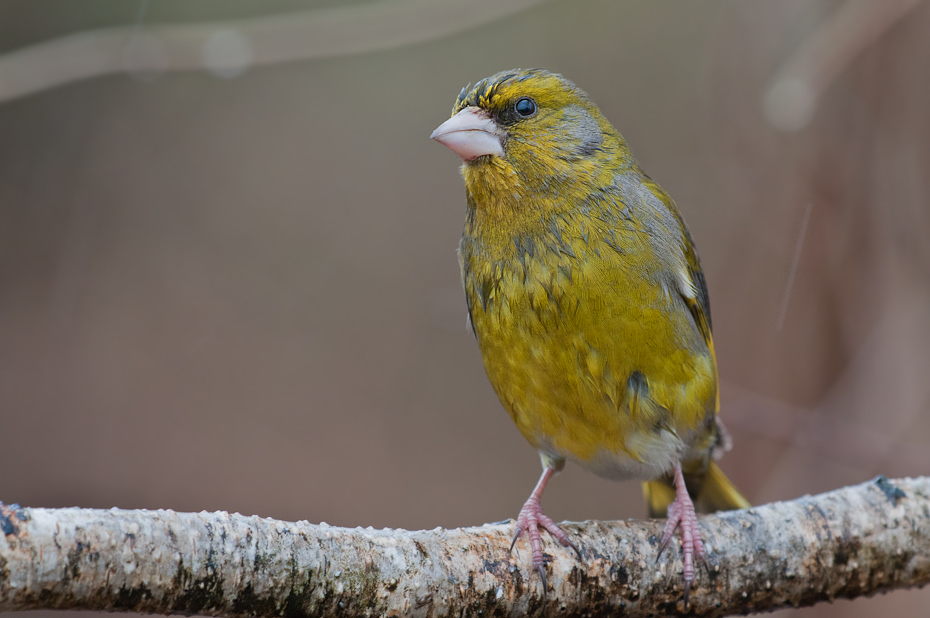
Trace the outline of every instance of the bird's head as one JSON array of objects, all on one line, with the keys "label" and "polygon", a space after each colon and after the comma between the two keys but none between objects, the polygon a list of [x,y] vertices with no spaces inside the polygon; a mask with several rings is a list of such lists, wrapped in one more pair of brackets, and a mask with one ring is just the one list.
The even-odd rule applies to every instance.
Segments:
[{"label": "bird's head", "polygon": [[611,162],[633,161],[622,138],[583,91],[562,76],[540,69],[518,69],[498,73],[462,90],[454,105],[452,117],[437,128],[430,137],[450,148],[462,158],[466,183],[491,180],[488,176],[511,180],[518,179],[523,187],[554,187],[580,175],[585,176]]}]

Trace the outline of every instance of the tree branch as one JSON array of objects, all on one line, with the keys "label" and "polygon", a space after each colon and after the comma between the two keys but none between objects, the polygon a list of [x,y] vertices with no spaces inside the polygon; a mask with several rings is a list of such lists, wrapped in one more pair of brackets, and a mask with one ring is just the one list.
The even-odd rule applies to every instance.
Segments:
[{"label": "tree branch", "polygon": [[818,100],[841,72],[860,54],[921,4],[922,0],[886,0],[882,2],[872,2],[868,0],[855,0],[842,4],[828,17],[821,22],[810,36],[798,46],[796,50],[774,75],[768,87],[763,103],[766,119],[777,129],[791,131],[803,129],[813,119]]},{"label": "tree branch", "polygon": [[223,77],[226,68],[235,76],[249,67],[389,49],[435,39],[500,19],[536,5],[543,0],[475,0],[465,3],[454,0],[393,0],[389,2],[358,3],[236,20],[199,23],[116,27],[72,34],[0,55],[0,103],[72,82],[123,72],[144,76],[154,76],[163,72],[207,69]]},{"label": "tree branch", "polygon": [[[681,560],[674,549],[655,561],[661,521],[589,522],[564,525],[583,553],[583,561],[557,544],[547,543],[549,590],[544,596],[540,579],[529,566],[529,550],[521,540],[512,556],[508,551],[512,526],[510,522],[463,529],[422,531],[349,529],[219,513],[24,508],[0,506],[0,611],[54,608],[232,616],[511,615],[645,615],[682,611]],[[700,571],[691,595],[691,610],[706,617],[767,610],[926,584],[930,579],[930,477],[889,481],[880,477],[874,481],[815,496],[701,518],[701,526],[710,554],[709,569]]]}]

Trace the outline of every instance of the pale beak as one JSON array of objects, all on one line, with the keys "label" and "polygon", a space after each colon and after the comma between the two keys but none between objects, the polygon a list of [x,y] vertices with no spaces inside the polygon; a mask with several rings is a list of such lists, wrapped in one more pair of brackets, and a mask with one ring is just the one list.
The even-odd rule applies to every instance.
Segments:
[{"label": "pale beak", "polygon": [[502,145],[503,132],[484,110],[473,106],[468,106],[434,130],[430,137],[451,149],[465,161],[471,161],[481,156],[488,155],[504,156],[504,151]]}]

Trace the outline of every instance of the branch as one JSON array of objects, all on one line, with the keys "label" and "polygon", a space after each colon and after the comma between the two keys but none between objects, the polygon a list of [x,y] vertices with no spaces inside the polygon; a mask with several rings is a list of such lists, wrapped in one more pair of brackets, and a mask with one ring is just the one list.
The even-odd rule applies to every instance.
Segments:
[{"label": "branch", "polygon": [[534,6],[543,0],[475,0],[465,3],[454,0],[393,0],[389,2],[356,4],[220,22],[116,27],[72,34],[0,55],[0,103],[72,82],[112,74],[126,72],[146,78],[165,72],[207,69],[220,76],[235,76],[249,67],[383,50],[435,39],[495,21]]},{"label": "branch", "polygon": [[[655,561],[662,521],[590,522],[564,525],[584,555],[581,563],[571,551],[547,542],[549,590],[544,596],[540,579],[529,566],[529,550],[521,540],[513,555],[508,552],[512,523],[501,523],[463,529],[422,531],[349,529],[217,513],[0,507],[0,610],[73,609],[238,616],[507,615],[649,615],[683,610],[681,563],[674,550]],[[701,526],[710,554],[709,570],[700,571],[691,595],[691,610],[706,617],[813,604],[838,597],[853,597],[930,583],[930,477],[889,481],[881,476],[874,481],[815,496],[701,518]]]},{"label": "branch", "polygon": [[766,118],[776,128],[787,131],[796,131],[805,127],[814,116],[818,100],[841,72],[861,53],[921,4],[924,0],[885,0],[881,2],[866,0],[853,0],[843,4],[819,25],[779,69],[770,82],[763,103]]}]

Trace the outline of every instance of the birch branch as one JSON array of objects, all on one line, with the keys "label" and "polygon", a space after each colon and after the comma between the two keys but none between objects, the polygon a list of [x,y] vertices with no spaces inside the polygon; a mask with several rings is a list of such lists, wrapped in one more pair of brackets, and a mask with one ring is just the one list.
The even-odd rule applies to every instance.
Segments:
[{"label": "birch branch", "polygon": [[[546,616],[623,614],[630,617],[683,612],[681,560],[674,548],[656,559],[661,520],[564,524],[583,554],[583,561],[557,544],[546,542],[549,591],[544,595],[541,580],[529,566],[529,548],[521,540],[512,555],[508,550],[513,525],[508,522],[472,528],[424,531],[349,529],[300,522],[292,523],[226,513],[27,508],[0,506],[0,610],[71,609],[221,616],[531,615]],[[701,518],[701,528],[710,553],[709,569],[699,571],[689,609],[703,616],[722,616],[873,594],[880,591],[924,585],[930,580],[930,477],[889,481],[883,478],[815,496]]]}]

